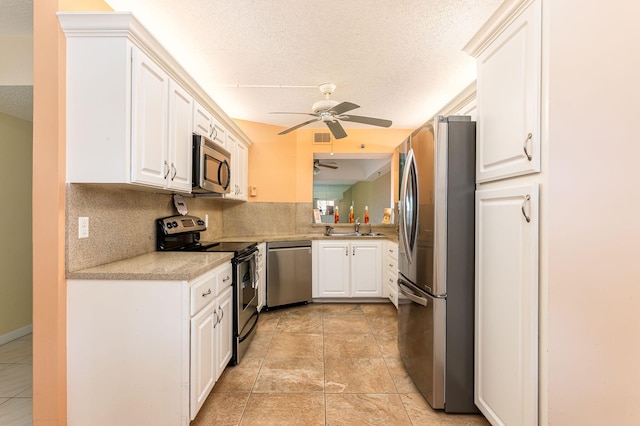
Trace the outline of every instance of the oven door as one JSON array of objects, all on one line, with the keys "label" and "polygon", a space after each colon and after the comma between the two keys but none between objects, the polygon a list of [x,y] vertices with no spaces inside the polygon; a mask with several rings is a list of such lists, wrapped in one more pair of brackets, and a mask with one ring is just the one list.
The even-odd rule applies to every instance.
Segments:
[{"label": "oven door", "polygon": [[237,288],[236,292],[238,299],[237,307],[238,311],[238,334],[239,342],[244,341],[253,330],[257,321],[258,290],[257,287],[257,262],[256,262],[258,251],[254,250],[249,253],[242,255],[235,259],[237,275]]}]

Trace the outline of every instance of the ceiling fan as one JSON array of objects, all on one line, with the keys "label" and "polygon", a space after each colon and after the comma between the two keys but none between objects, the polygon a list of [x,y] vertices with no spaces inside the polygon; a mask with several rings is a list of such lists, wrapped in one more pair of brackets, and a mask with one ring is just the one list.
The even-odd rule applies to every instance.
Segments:
[{"label": "ceiling fan", "polygon": [[313,113],[287,112],[274,112],[271,114],[302,114],[314,116],[315,118],[286,129],[278,133],[278,135],[283,135],[306,125],[319,121],[324,122],[337,140],[348,136],[339,121],[347,121],[383,127],[391,127],[392,121],[383,119],[345,114],[359,107],[360,106],[350,102],[339,102],[329,99],[330,95],[335,91],[337,85],[329,83],[319,85],[319,90],[325,95],[325,99],[319,101],[313,104],[312,109]]}]

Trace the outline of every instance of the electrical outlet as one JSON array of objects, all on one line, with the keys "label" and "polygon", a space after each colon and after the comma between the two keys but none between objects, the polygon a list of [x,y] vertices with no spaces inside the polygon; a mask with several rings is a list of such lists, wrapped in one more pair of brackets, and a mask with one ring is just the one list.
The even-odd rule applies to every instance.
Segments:
[{"label": "electrical outlet", "polygon": [[78,222],[78,238],[88,238],[89,236],[89,218],[87,217],[79,217]]}]

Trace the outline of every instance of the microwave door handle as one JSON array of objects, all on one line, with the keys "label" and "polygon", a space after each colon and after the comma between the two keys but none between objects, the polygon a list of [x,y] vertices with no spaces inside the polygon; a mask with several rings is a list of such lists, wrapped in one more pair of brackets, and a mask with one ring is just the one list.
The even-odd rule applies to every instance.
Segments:
[{"label": "microwave door handle", "polygon": [[223,186],[224,191],[225,190],[229,188],[231,181],[231,174],[229,162],[225,159],[220,165],[218,169],[218,182],[223,182],[222,177],[223,172],[226,170],[226,182]]}]

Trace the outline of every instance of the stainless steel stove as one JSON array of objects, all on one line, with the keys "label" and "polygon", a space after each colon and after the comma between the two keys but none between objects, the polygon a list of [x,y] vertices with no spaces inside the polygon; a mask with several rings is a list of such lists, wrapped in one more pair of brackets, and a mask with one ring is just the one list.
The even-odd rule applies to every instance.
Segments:
[{"label": "stainless steel stove", "polygon": [[225,252],[230,252],[235,255],[232,259],[233,271],[234,316],[233,327],[233,354],[230,364],[235,365],[240,362],[252,339],[258,322],[259,314],[257,307],[258,301],[257,274],[257,259],[258,251],[256,242],[200,242],[200,232],[206,230],[205,222],[197,216],[173,216],[162,218],[156,220],[156,241],[157,251]]}]

